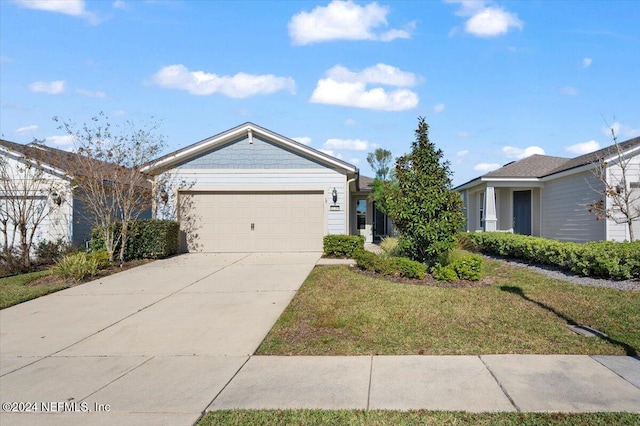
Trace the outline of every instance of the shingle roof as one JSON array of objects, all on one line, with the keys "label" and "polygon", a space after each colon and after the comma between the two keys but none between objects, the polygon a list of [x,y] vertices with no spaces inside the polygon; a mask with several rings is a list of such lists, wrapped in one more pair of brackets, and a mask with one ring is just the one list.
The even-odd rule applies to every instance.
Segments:
[{"label": "shingle roof", "polygon": [[360,191],[366,192],[370,192],[373,188],[371,186],[374,180],[373,178],[361,175],[359,175],[358,178],[358,182],[357,189]]},{"label": "shingle roof", "polygon": [[553,170],[560,167],[569,161],[571,159],[536,154],[515,162],[510,163],[496,170],[483,175],[485,177],[512,177],[516,178],[531,177],[540,177],[550,173]]},{"label": "shingle roof", "polygon": [[[617,154],[617,149],[615,144],[614,144],[597,151],[573,158],[567,158],[542,155],[536,154],[518,161],[509,163],[498,169],[471,180],[456,187],[455,190],[466,186],[472,183],[481,182],[483,178],[541,178],[590,164],[595,162],[602,158],[607,158]],[[617,146],[623,151],[627,151],[633,148],[640,146],[640,136],[620,143]]]},{"label": "shingle roof", "polygon": [[[10,150],[23,155],[27,158],[62,171],[70,176],[79,177],[83,175],[80,168],[77,167],[79,159],[87,160],[88,158],[78,154],[35,143],[25,145],[0,139],[0,145]],[[98,167],[106,173],[108,172],[111,179],[119,180],[122,175],[121,171],[127,170],[114,164],[94,159],[90,159],[93,165],[92,168]],[[144,186],[150,186],[150,182],[145,182]]]},{"label": "shingle roof", "polygon": [[[564,164],[560,165],[543,176],[546,176],[568,170],[595,162],[602,158],[607,158],[617,154],[617,149],[615,144],[614,144],[599,150],[571,159]],[[637,137],[618,144],[619,149],[623,152],[640,145],[640,137]]]},{"label": "shingle roof", "polygon": [[25,145],[0,139],[0,146],[3,146],[8,149],[23,155],[34,160],[65,172],[73,176],[72,170],[73,166],[77,160],[77,154],[38,144],[31,144]]}]

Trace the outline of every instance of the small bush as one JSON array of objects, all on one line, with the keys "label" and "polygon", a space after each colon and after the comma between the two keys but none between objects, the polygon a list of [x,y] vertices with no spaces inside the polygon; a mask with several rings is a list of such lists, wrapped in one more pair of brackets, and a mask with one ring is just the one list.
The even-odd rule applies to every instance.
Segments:
[{"label": "small bush", "polygon": [[354,254],[360,251],[364,251],[364,236],[340,235],[328,235],[323,238],[323,250],[325,256],[338,257],[346,257],[350,258],[354,257]]},{"label": "small bush", "polygon": [[439,262],[432,267],[430,271],[433,277],[438,281],[455,281],[459,279],[456,272],[452,267],[448,266],[442,266]]},{"label": "small bush", "polygon": [[52,241],[44,240],[39,242],[35,251],[38,263],[44,265],[49,265],[54,263],[70,252],[71,246],[68,242],[62,239],[58,239],[57,241]]},{"label": "small bush", "polygon": [[385,276],[400,276],[412,279],[423,279],[426,274],[426,269],[425,265],[419,262],[411,260],[407,258],[379,256],[369,251],[360,251],[354,256],[357,266],[362,269],[378,273]]},{"label": "small bush", "polygon": [[103,268],[109,265],[108,254],[105,252],[99,252],[91,253],[79,252],[64,256],[56,265],[53,269],[53,273],[57,276],[64,279],[71,279],[78,281],[86,277],[91,277],[96,275],[99,269]]},{"label": "small bush", "polygon": [[393,258],[396,263],[401,275],[407,278],[416,279],[424,279],[426,273],[426,269],[425,265],[421,263],[407,258],[398,257]]},{"label": "small bush", "polygon": [[467,280],[476,281],[482,278],[482,267],[483,261],[481,256],[476,254],[472,254],[459,250],[454,250],[450,255],[447,262],[444,264],[438,263],[432,267],[430,271],[435,279],[439,281],[446,281]]},{"label": "small bush", "polygon": [[521,259],[539,264],[554,265],[581,275],[608,278],[627,279],[640,277],[640,241],[622,243],[607,241],[590,242],[582,244],[507,233],[484,232],[467,234],[468,238],[478,245],[482,252]]},{"label": "small bush", "polygon": [[387,237],[382,240],[380,244],[380,248],[384,251],[386,255],[391,256],[396,256],[399,251],[398,245],[399,243],[398,238],[391,237]]}]

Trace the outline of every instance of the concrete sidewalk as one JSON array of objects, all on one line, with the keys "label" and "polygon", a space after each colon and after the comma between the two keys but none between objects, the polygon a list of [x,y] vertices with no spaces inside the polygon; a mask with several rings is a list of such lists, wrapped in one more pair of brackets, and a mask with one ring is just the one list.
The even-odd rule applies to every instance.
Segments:
[{"label": "concrete sidewalk", "polygon": [[488,355],[484,356],[403,356],[303,357],[253,356],[211,404],[207,410],[242,408],[247,409],[274,409],[297,408],[339,409],[446,410],[477,412],[515,411],[522,412],[584,412],[611,411],[640,412],[640,360],[629,357],[608,356],[540,355]]}]

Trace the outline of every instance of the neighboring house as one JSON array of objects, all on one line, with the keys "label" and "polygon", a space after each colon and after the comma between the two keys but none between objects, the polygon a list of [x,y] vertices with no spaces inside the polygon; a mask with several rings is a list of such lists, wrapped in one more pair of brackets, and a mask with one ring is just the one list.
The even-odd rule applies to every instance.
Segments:
[{"label": "neighboring house", "polygon": [[[20,176],[16,169],[30,163],[42,171],[37,180],[44,186],[28,196],[35,197],[38,201],[38,207],[47,210],[47,216],[37,228],[34,244],[41,240],[54,241],[61,239],[72,244],[76,247],[84,247],[91,237],[92,222],[85,210],[78,194],[78,189],[73,187],[73,179],[76,174],[75,166],[79,160],[79,155],[36,143],[24,145],[0,139],[0,158],[7,163],[10,176]],[[0,202],[6,202],[8,184],[3,186],[0,182]],[[113,168],[112,164],[92,160],[101,167]],[[151,217],[150,209],[140,217]],[[0,246],[4,245],[4,236],[0,234]]]},{"label": "neighboring house", "polygon": [[368,242],[376,238],[373,202],[368,200],[370,180],[360,176],[355,166],[254,124],[246,123],[149,162],[143,171],[155,176],[163,206],[156,206],[157,218],[174,218],[180,221],[182,250],[212,252],[291,251],[322,251],[322,237],[329,234],[363,234]]},{"label": "neighboring house", "polygon": [[[534,155],[506,165],[501,168],[474,179],[455,188],[460,192],[464,202],[467,221],[467,231],[499,231],[538,236],[560,240],[582,242],[602,240],[621,241],[630,239],[627,224],[618,224],[610,219],[596,220],[596,215],[588,212],[588,205],[604,198],[599,192],[605,185],[597,179],[594,172],[601,159],[606,162],[608,177],[620,172],[617,147],[613,145],[592,153],[573,158],[565,158],[540,155]],[[640,191],[640,136],[618,144],[624,158],[629,160],[629,168],[627,173],[628,191]],[[636,221],[633,226],[634,236],[640,236],[640,223]],[[608,198],[606,202],[609,207],[612,201]]]}]

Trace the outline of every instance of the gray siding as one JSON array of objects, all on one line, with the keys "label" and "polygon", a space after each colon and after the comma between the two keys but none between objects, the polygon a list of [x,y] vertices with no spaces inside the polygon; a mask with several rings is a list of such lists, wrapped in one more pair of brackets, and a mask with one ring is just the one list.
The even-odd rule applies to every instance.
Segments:
[{"label": "gray siding", "polygon": [[586,206],[599,198],[599,194],[594,190],[600,187],[598,182],[590,171],[546,182],[541,192],[542,221],[541,226],[541,237],[550,238],[565,241],[585,242],[605,239],[606,220],[597,221],[594,215],[588,213]]},{"label": "gray siding", "polygon": [[302,156],[276,144],[262,140],[254,136],[253,143],[249,143],[249,139],[246,137],[232,142],[179,165],[177,169],[320,169],[326,167],[309,158]]}]

